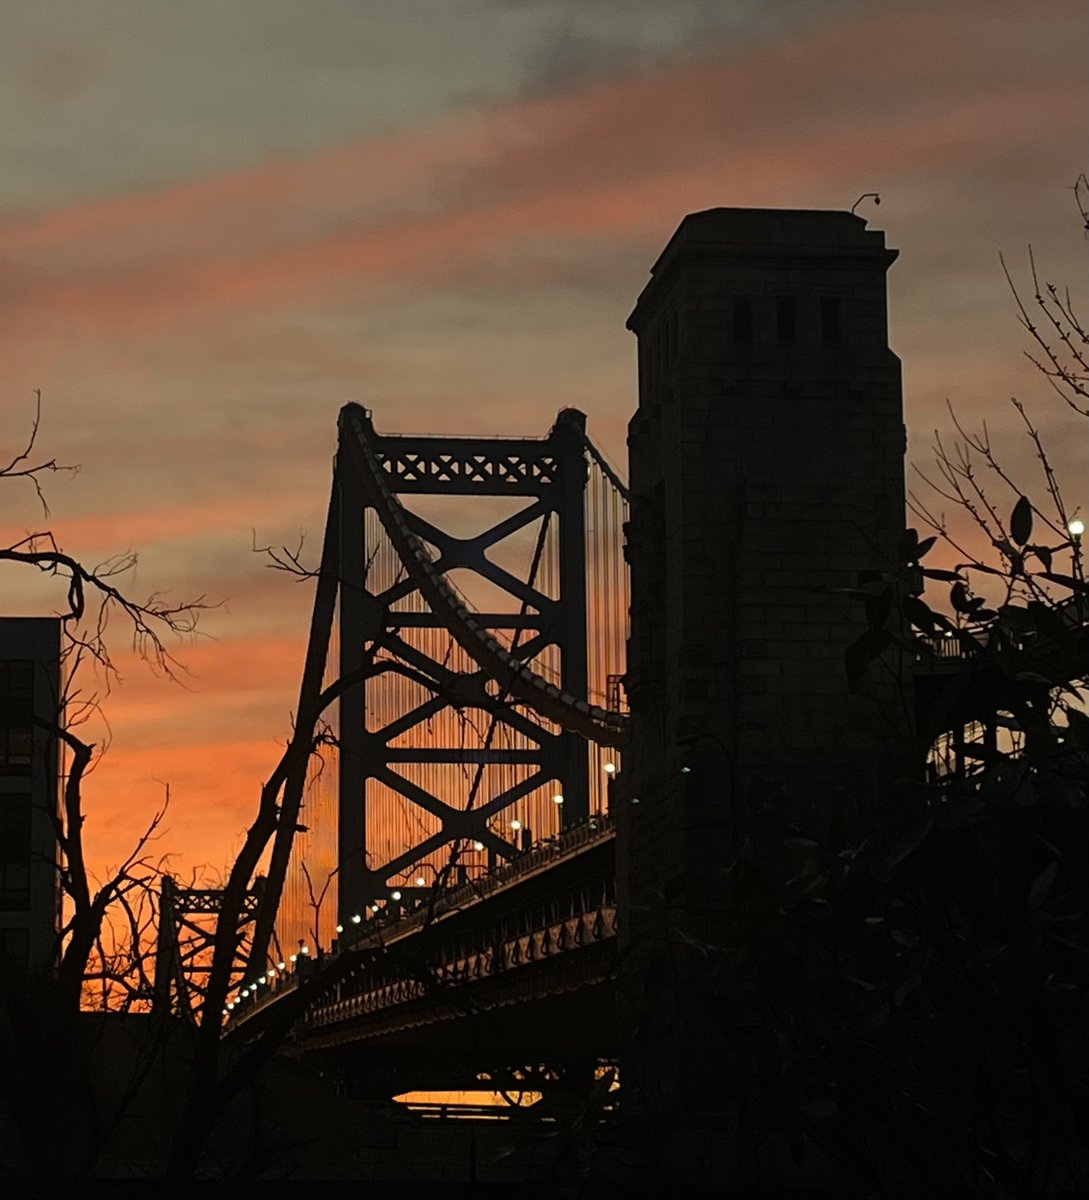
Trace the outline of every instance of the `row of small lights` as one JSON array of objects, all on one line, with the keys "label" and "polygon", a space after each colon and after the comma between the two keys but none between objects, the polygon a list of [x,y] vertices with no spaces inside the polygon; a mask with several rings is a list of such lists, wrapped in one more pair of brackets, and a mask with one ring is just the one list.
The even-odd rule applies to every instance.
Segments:
[{"label": "row of small lights", "polygon": [[[286,974],[288,970],[286,962],[279,962],[276,967],[271,967],[266,975],[262,975],[245,987],[240,990],[234,1000],[228,1001],[226,1007],[223,1011],[223,1016],[230,1016],[231,1011],[240,1004],[246,996],[257,993],[259,985],[271,986],[272,981],[276,978],[277,974]],[[296,963],[300,955],[309,956],[309,949],[304,943],[298,954],[292,954],[289,960],[292,964]]]},{"label": "row of small lights", "polygon": [[[228,1002],[222,1014],[229,1017],[234,1008],[248,995],[257,993],[259,985],[269,986],[278,973],[284,973],[288,970],[285,962],[280,962],[277,967],[270,969],[265,976],[261,976],[240,991],[235,999]],[[614,763],[608,761],[602,769],[611,778],[616,775],[617,769]],[[516,818],[511,821],[510,828],[517,833],[523,828],[521,821]],[[402,898],[402,891],[395,890],[390,893],[390,901],[399,902]],[[553,795],[553,803],[560,807],[564,802],[563,793],[557,793]],[[351,923],[357,925],[362,923],[363,918],[362,914],[356,914],[351,917]],[[478,840],[473,843],[474,851],[483,851],[485,847],[483,842]],[[427,886],[424,876],[418,876],[415,881],[418,887]],[[339,923],[335,926],[337,935],[344,934],[345,926]],[[309,948],[303,945],[300,952],[304,956],[309,954]],[[299,954],[292,954],[289,961],[293,964],[298,960]],[[638,798],[632,798],[632,803],[638,803]],[[371,912],[371,906],[367,905],[366,910]]]}]

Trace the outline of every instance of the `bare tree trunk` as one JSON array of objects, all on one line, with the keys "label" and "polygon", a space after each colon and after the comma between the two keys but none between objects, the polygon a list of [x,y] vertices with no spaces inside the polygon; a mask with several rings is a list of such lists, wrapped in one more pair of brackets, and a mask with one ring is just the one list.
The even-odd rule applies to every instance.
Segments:
[{"label": "bare tree trunk", "polygon": [[[330,498],[313,610],[310,641],[308,645],[300,689],[297,724],[310,739],[321,712],[315,713],[313,725],[305,724],[305,715],[314,710],[321,688],[338,588],[338,564],[339,518],[337,488],[334,482]],[[307,756],[291,773],[285,781],[280,820],[277,828],[262,901],[258,909],[250,958],[255,965],[265,961],[285,880],[296,827],[298,823],[309,760]]]}]

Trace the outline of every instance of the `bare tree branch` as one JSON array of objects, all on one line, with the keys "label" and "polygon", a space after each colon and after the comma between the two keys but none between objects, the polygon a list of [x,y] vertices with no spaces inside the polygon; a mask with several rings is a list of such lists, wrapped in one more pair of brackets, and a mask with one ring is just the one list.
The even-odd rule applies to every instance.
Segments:
[{"label": "bare tree branch", "polygon": [[26,478],[30,480],[46,517],[50,515],[48,506],[39,477],[46,472],[66,472],[73,475],[79,472],[78,465],[61,465],[54,459],[44,460],[34,465],[30,465],[30,457],[35,447],[41,419],[41,389],[35,389],[35,412],[28,441],[22,452],[15,455],[6,466],[0,468],[0,478]]},{"label": "bare tree branch", "polygon": [[[0,550],[0,560],[31,565],[44,573],[65,579],[67,586],[67,611],[60,614],[73,643],[83,648],[104,670],[108,678],[118,678],[118,673],[109,653],[105,636],[111,609],[119,610],[130,622],[133,649],[158,672],[174,680],[184,669],[167,648],[164,638],[167,633],[179,637],[196,635],[199,617],[202,612],[219,606],[200,596],[191,601],[171,605],[157,592],[141,603],[131,600],[111,580],[133,569],[138,557],[130,552],[114,557],[91,569],[60,549],[51,530],[32,534]],[[100,601],[89,628],[81,628],[79,624],[86,614],[88,594],[96,595]]]}]

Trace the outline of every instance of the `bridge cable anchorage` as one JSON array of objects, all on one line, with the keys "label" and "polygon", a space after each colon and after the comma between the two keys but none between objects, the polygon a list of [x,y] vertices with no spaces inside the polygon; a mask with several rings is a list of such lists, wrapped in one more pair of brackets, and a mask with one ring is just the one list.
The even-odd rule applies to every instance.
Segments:
[{"label": "bridge cable anchorage", "polygon": [[346,406],[342,413],[354,437],[346,439],[360,469],[361,479],[375,510],[415,585],[461,646],[482,669],[520,700],[528,704],[543,716],[597,744],[622,748],[628,727],[628,717],[562,692],[526,664],[510,654],[489,632],[479,627],[466,601],[435,568],[431,554],[409,526],[403,506],[389,488],[360,418],[358,406]]}]

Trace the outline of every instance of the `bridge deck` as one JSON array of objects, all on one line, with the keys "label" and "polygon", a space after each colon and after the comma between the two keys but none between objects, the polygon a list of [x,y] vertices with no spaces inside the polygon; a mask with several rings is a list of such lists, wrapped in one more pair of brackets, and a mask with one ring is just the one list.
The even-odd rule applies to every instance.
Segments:
[{"label": "bridge deck", "polygon": [[474,1079],[477,1069],[493,1064],[548,1061],[560,1056],[586,1058],[614,1056],[613,975],[616,960],[615,831],[610,818],[599,816],[577,828],[533,848],[500,870],[442,896],[395,921],[364,921],[350,944],[339,946],[336,953],[302,961],[297,970],[241,1006],[225,1026],[225,1037],[248,1037],[266,1026],[289,995],[317,971],[337,978],[294,1026],[296,1051],[348,1060],[404,1089],[432,1085],[440,1078]]}]

